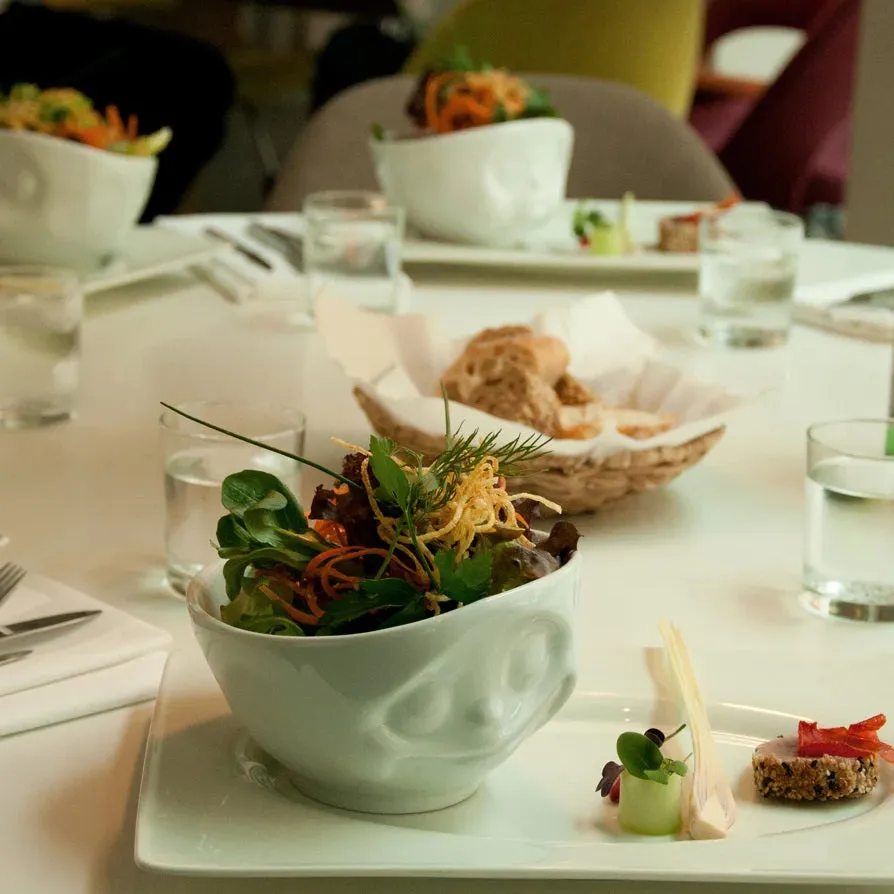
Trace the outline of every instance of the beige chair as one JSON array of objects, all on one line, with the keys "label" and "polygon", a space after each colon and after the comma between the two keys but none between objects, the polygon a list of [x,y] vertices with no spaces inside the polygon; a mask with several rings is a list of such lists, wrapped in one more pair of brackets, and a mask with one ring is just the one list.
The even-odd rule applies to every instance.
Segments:
[{"label": "beige chair", "polygon": [[[675,118],[657,102],[630,87],[583,77],[554,75],[528,75],[530,82],[548,90],[554,104],[575,128],[576,140],[568,187],[569,198],[614,198],[629,190],[643,200],[670,200],[717,201],[727,196],[735,187],[719,162],[690,127]],[[398,76],[365,83],[339,94],[311,118],[298,140],[268,201],[268,210],[299,210],[306,194],[323,189],[376,189],[377,185],[368,148],[370,127],[374,122],[399,132],[408,130],[404,107],[415,82],[411,76]]]}]

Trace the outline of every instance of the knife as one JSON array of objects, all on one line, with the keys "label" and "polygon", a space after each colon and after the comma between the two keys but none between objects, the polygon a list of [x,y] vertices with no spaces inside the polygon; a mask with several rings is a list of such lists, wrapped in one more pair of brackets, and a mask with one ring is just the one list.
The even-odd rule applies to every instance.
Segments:
[{"label": "knife", "polygon": [[101,614],[101,610],[84,610],[32,618],[0,626],[0,643],[11,638],[76,625]]},{"label": "knife", "polygon": [[249,236],[279,254],[298,273],[303,273],[303,242],[300,236],[275,227],[268,226],[252,220],[246,229]]},{"label": "knife", "polygon": [[227,243],[239,253],[256,265],[261,267],[266,270],[271,271],[275,268],[268,260],[234,237],[227,233],[214,227],[207,227],[203,230],[205,234],[220,241]]},{"label": "knife", "polygon": [[25,658],[31,654],[32,654],[32,650],[23,650],[10,653],[4,655],[0,655],[0,666],[13,663]]}]

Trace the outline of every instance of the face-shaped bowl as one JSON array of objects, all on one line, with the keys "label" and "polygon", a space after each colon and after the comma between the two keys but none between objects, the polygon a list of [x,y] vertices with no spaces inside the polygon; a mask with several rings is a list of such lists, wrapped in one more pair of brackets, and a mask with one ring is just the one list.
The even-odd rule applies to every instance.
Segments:
[{"label": "face-shaped bowl", "polygon": [[137,222],[148,199],[155,178],[157,162],[154,157],[129,156],[96,149],[67,140],[37,133],[0,130],[0,263],[41,264],[69,267],[86,272],[97,268],[115,251],[122,239]]},{"label": "face-shaped bowl", "polygon": [[381,189],[391,204],[405,208],[408,225],[425,236],[441,240],[496,247],[510,246],[550,218],[564,199],[574,140],[573,127],[562,119],[546,118],[521,120],[464,130],[449,134],[370,142],[374,165]]},{"label": "face-shaped bowl", "polygon": [[312,798],[339,807],[372,813],[414,813],[447,807],[472,795],[488,772],[507,759],[523,740],[547,722],[567,700],[575,685],[576,664],[573,645],[573,612],[579,586],[579,558],[575,557],[563,568],[539,580],[435,618],[397,628],[363,634],[312,638],[278,637],[239,630],[219,620],[219,608],[227,602],[220,563],[204,570],[189,584],[187,602],[196,637],[235,717],[266,752],[292,771],[296,786]]}]

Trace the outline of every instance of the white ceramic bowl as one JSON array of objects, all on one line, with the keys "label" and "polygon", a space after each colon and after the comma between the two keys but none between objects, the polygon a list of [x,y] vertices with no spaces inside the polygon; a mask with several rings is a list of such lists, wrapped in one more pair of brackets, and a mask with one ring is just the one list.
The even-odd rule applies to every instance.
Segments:
[{"label": "white ceramic bowl", "polygon": [[534,228],[548,220],[564,199],[574,140],[573,128],[566,120],[555,118],[539,118],[514,121],[441,135],[370,142],[379,186],[392,204],[405,208],[408,224],[423,235],[442,240],[499,247],[512,245]]},{"label": "white ceramic bowl", "polygon": [[50,264],[89,271],[104,262],[139,219],[154,183],[157,161],[154,157],[127,156],[93,148],[71,141],[36,133],[0,130],[0,263]]},{"label": "white ceramic bowl", "polygon": [[448,807],[473,795],[488,772],[507,759],[522,741],[551,719],[572,693],[577,675],[573,643],[573,613],[579,586],[579,557],[574,557],[567,565],[540,580],[437,617],[392,629],[361,634],[313,638],[278,637],[239,630],[219,620],[219,607],[227,601],[219,562],[200,573],[188,587],[187,602],[196,637],[235,717],[266,752],[292,771],[296,787],[314,799],[342,808],[375,813],[413,813]]}]

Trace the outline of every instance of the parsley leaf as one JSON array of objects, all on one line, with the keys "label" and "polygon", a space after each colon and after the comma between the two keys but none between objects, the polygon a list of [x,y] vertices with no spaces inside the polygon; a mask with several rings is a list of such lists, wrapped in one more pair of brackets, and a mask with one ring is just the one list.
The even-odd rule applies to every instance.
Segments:
[{"label": "parsley leaf", "polygon": [[396,505],[402,509],[408,509],[411,492],[411,487],[408,477],[404,471],[393,458],[395,443],[389,439],[372,436],[370,440],[370,467],[381,488]]},{"label": "parsley leaf", "polygon": [[440,591],[455,601],[464,604],[472,603],[488,595],[490,591],[492,564],[491,553],[482,551],[457,564],[454,550],[441,550],[435,556],[435,566],[440,576]]},{"label": "parsley leaf", "polygon": [[360,581],[359,589],[344,592],[339,599],[329,602],[321,622],[321,633],[329,633],[342,626],[356,620],[373,611],[391,608],[404,608],[422,599],[421,595],[405,580],[397,578],[385,578],[376,580],[369,579]]}]

